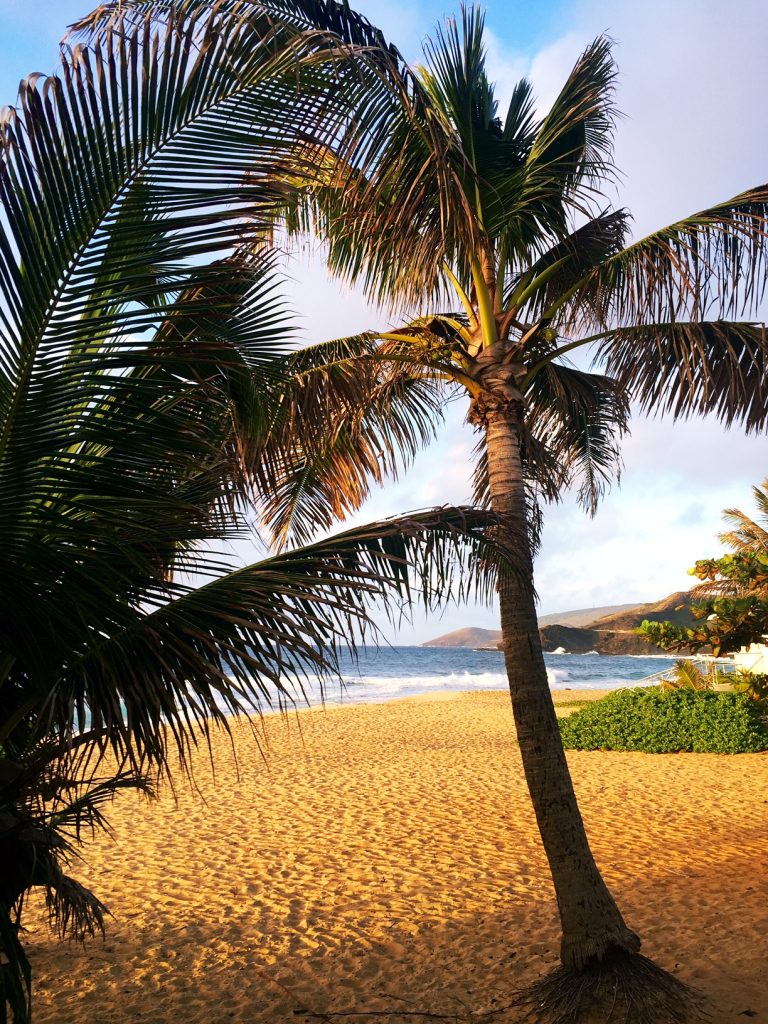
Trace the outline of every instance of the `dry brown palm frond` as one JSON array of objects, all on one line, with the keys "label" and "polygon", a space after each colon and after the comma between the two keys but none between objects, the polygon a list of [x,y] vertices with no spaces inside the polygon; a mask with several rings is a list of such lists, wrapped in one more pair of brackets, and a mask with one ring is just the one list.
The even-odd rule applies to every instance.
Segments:
[{"label": "dry brown palm frond", "polygon": [[559,304],[558,313],[564,329],[588,331],[613,326],[630,327],[638,323],[689,321],[698,322],[706,318],[739,316],[756,311],[765,293],[768,250],[768,184],[764,184],[648,235],[607,259],[585,276],[581,286]]},{"label": "dry brown palm frond", "polygon": [[688,322],[642,323],[609,331],[596,339],[597,351],[596,361],[604,364],[606,373],[618,382],[643,411],[655,414],[669,414],[676,418],[686,418],[692,415],[714,415],[726,426],[740,424],[748,431],[760,431],[768,422],[768,340],[763,323],[718,321]]},{"label": "dry brown palm frond", "polygon": [[250,454],[258,514],[280,548],[291,538],[306,544],[319,529],[326,529],[360,507],[373,485],[394,477],[433,437],[442,417],[447,385],[427,368],[404,359],[387,357],[396,354],[371,333],[317,345],[296,352],[284,362],[286,378],[280,385],[275,417]]},{"label": "dry brown palm frond", "polygon": [[579,972],[559,967],[535,983],[519,1000],[520,1007],[528,1006],[528,1012],[522,1019],[533,1024],[581,1024],[585,1021],[618,1022],[626,1024],[693,1024],[707,1020],[707,1015],[701,1011],[701,997],[677,978],[640,954],[618,954],[591,964]]}]

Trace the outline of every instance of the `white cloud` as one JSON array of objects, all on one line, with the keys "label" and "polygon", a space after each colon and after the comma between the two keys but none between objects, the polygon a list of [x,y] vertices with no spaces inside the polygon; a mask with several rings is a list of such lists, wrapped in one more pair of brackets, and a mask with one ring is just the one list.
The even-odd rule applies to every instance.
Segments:
[{"label": "white cloud", "polygon": [[617,42],[616,54],[620,70],[618,105],[627,117],[619,127],[616,158],[627,179],[621,193],[635,215],[637,230],[642,233],[766,180],[768,146],[764,129],[765,98],[768,93],[768,65],[765,60],[765,41],[768,36],[768,6],[761,0],[741,0],[737,3],[689,0],[606,3],[602,0],[585,0],[577,7],[580,30],[592,36],[606,30]]},{"label": "white cloud", "polygon": [[488,77],[495,87],[495,93],[499,103],[499,117],[505,117],[514,87],[520,79],[529,75],[530,69],[530,61],[527,55],[511,52],[491,29],[486,28],[485,34],[487,69]]},{"label": "white cloud", "polygon": [[529,75],[535,85],[539,115],[548,111],[562,89],[567,77],[579,56],[591,39],[586,33],[570,32],[561,38],[541,49],[531,60]]}]

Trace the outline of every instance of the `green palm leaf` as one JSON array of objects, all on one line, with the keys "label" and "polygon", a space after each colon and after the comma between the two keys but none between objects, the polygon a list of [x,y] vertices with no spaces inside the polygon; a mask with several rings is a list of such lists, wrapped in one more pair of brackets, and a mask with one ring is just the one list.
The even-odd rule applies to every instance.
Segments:
[{"label": "green palm leaf", "polygon": [[644,410],[654,413],[669,413],[675,417],[712,414],[727,426],[739,423],[748,431],[762,430],[768,420],[768,347],[764,324],[722,321],[671,322],[623,327],[610,332],[597,345],[597,359],[604,363],[606,370]]},{"label": "green palm leaf", "polygon": [[[96,641],[130,625],[137,600],[162,601],[168,572],[196,568],[195,545],[241,527],[240,513],[253,472],[251,447],[276,415],[275,387],[288,340],[284,315],[274,296],[275,270],[262,241],[275,208],[284,202],[285,188],[253,176],[253,167],[277,154],[284,166],[286,142],[301,146],[333,143],[348,164],[362,149],[374,153],[370,129],[347,126],[350,107],[332,97],[348,77],[350,103],[390,94],[378,59],[354,58],[326,33],[282,23],[262,7],[244,10],[227,4],[182,6],[157,27],[148,19],[94,36],[92,48],[65,53],[58,77],[23,84],[19,111],[12,111],[0,130],[0,195],[6,216],[0,242],[0,516],[4,533],[3,648],[42,690],[60,675],[62,651],[80,655]],[[39,644],[24,652],[25,623],[35,621]]]},{"label": "green palm leaf", "polygon": [[65,720],[68,707],[81,727],[89,716],[93,728],[108,737],[122,755],[139,753],[163,765],[169,744],[174,742],[183,758],[196,731],[206,734],[213,724],[227,728],[226,714],[290,705],[303,694],[303,680],[316,676],[323,687],[336,678],[341,651],[354,651],[358,640],[377,633],[368,611],[377,600],[396,622],[416,599],[429,608],[447,600],[490,599],[496,569],[515,571],[510,554],[502,554],[487,536],[497,517],[476,510],[443,508],[360,527],[218,577],[195,590],[169,584],[167,603],[134,610],[132,620],[67,664],[52,699],[56,705],[55,721]]},{"label": "green palm leaf", "polygon": [[620,478],[621,465],[620,442],[628,430],[629,410],[628,393],[620,382],[608,376],[584,372],[558,363],[548,363],[545,370],[534,378],[529,393],[528,433],[547,452],[546,457],[535,446],[531,453],[531,474],[540,491],[551,498],[558,497],[564,487],[578,485],[577,499],[594,516],[600,500],[612,480]]},{"label": "green palm leaf", "polygon": [[612,42],[605,37],[598,37],[580,56],[556,99],[539,126],[528,160],[528,165],[543,169],[555,179],[566,202],[584,202],[590,198],[589,192],[582,191],[583,186],[612,177],[613,133],[617,116],[613,101],[617,69],[612,54]]},{"label": "green palm leaf", "polygon": [[720,540],[737,552],[752,552],[760,554],[768,554],[768,479],[762,485],[753,487],[753,494],[762,522],[759,522],[737,509],[726,509],[723,513],[723,518],[730,528],[720,535]]}]

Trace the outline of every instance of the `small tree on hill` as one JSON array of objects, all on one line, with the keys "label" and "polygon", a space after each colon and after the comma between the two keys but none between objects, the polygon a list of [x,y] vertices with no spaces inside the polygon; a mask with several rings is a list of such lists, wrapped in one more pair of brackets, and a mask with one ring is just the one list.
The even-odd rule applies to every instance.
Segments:
[{"label": "small tree on hill", "polygon": [[689,573],[702,582],[692,590],[699,600],[691,605],[696,622],[690,628],[667,621],[644,621],[640,628],[643,634],[663,649],[673,651],[710,652],[716,657],[762,641],[768,631],[768,507],[768,479],[753,489],[762,522],[755,521],[739,510],[727,508],[722,515],[731,528],[719,537],[733,552],[717,558],[699,559]]}]

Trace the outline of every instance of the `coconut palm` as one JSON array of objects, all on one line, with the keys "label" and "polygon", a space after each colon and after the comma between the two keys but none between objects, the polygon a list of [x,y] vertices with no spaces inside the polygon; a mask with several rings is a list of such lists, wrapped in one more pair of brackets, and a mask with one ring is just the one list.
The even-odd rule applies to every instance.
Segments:
[{"label": "coconut palm", "polygon": [[[318,144],[363,167],[375,150],[376,132],[360,131],[349,114],[362,99],[399,115],[403,105],[380,53],[354,52],[321,26],[322,3],[313,29],[263,9],[246,19],[229,7],[176,13],[162,25],[120,25],[88,47],[65,51],[56,76],[27,78],[0,127],[0,517],[2,527],[0,628],[0,947],[0,1019],[28,1020],[30,976],[17,935],[25,892],[34,885],[45,888],[54,920],[63,933],[81,935],[101,926],[104,907],[66,874],[84,828],[104,825],[103,801],[128,784],[145,788],[144,771],[166,771],[171,751],[187,766],[190,749],[227,724],[227,714],[285,705],[301,696],[302,678],[335,679],[339,654],[375,629],[368,612],[377,597],[396,618],[412,600],[434,601],[488,591],[489,560],[498,549],[483,536],[492,517],[472,510],[438,509],[363,527],[235,569],[221,545],[249,533],[262,435],[282,409],[290,341],[268,240],[276,208],[291,187],[285,144]],[[414,390],[396,367],[378,394],[391,413]],[[286,177],[249,174],[278,151]],[[419,386],[426,430],[435,401],[428,383]],[[396,414],[381,429],[403,447]],[[366,22],[348,22],[365,37]],[[103,754],[118,762],[110,775]]]},{"label": "coconut palm", "polygon": [[[636,953],[641,941],[624,921],[590,853],[561,745],[539,642],[532,583],[538,499],[555,500],[571,484],[591,511],[620,463],[619,440],[625,430],[630,399],[641,409],[680,417],[705,413],[752,430],[763,428],[767,413],[764,328],[749,319],[764,290],[768,188],[762,186],[628,243],[629,215],[604,198],[617,179],[612,159],[615,69],[608,40],[598,39],[583,53],[547,115],[537,115],[530,83],[520,82],[502,121],[485,71],[482,16],[470,9],[426,45],[427,67],[404,75],[405,116],[381,121],[377,104],[362,112],[383,145],[365,168],[344,162],[336,150],[310,142],[284,149],[285,168],[304,156],[285,206],[285,223],[291,232],[315,231],[326,241],[331,269],[348,280],[362,282],[371,299],[416,311],[400,328],[315,346],[295,358],[295,390],[279,404],[262,454],[270,473],[254,475],[267,500],[266,521],[278,541],[309,535],[322,515],[331,519],[354,509],[396,460],[398,436],[380,438],[387,403],[367,417],[355,399],[359,379],[385,378],[394,365],[410,369],[413,391],[403,388],[399,431],[409,451],[422,440],[418,425],[408,432],[403,415],[411,396],[419,424],[425,408],[416,382],[468,394],[470,420],[480,432],[475,492],[504,520],[498,536],[517,545],[524,572],[501,582],[499,598],[506,664],[524,767],[555,886],[563,930],[562,971],[536,993],[555,1019],[577,1019],[585,1000],[603,984],[623,987],[635,1019],[677,1020],[684,1012],[681,989]],[[168,16],[175,4],[158,0],[124,0],[104,6],[92,24],[108,25],[113,16]],[[567,354],[590,345],[600,367],[591,373],[568,363]],[[270,179],[276,171],[272,155],[251,174]],[[311,19],[312,1],[283,4]],[[239,5],[240,9],[259,9],[256,0]]]},{"label": "coconut palm", "polygon": [[[285,220],[292,231],[314,230],[326,241],[331,269],[347,280],[362,282],[372,299],[417,310],[401,327],[315,347],[304,353],[296,394],[305,394],[315,368],[318,388],[327,390],[327,420],[303,427],[325,443],[297,444],[293,466],[286,464],[279,489],[271,491],[270,526],[283,539],[299,532],[327,486],[329,466],[336,475],[340,505],[352,510],[382,470],[358,455],[377,445],[349,410],[339,379],[371,363],[409,365],[414,377],[469,397],[468,419],[480,432],[475,494],[504,519],[500,534],[508,544],[527,536],[520,553],[527,578],[506,578],[498,589],[504,652],[522,760],[555,887],[562,925],[561,969],[536,989],[537,1002],[556,1020],[575,1020],[605,983],[627,999],[629,1019],[675,1021],[686,1014],[683,989],[638,954],[640,940],[624,920],[591,855],[561,744],[539,641],[533,585],[537,498],[554,501],[571,485],[591,512],[620,463],[619,441],[626,428],[630,400],[642,410],[680,417],[709,414],[752,431],[765,427],[768,408],[764,327],[746,317],[764,294],[768,187],[761,186],[634,241],[628,241],[629,213],[611,208],[604,194],[616,181],[612,156],[615,69],[608,40],[598,39],[581,55],[549,112],[539,116],[528,81],[517,85],[505,118],[500,120],[484,63],[482,15],[471,9],[426,45],[427,66],[418,72],[423,102],[414,106],[415,123],[395,123],[388,153],[365,178],[321,151],[301,201],[288,207]],[[590,346],[597,373],[568,364],[568,354]],[[441,147],[430,149],[430,139],[441,132]]]},{"label": "coconut palm", "polygon": [[737,509],[725,509],[722,516],[730,528],[720,535],[720,540],[734,551],[744,553],[750,552],[764,555],[768,554],[768,478],[760,485],[755,485],[752,490],[759,515],[759,522]]}]

